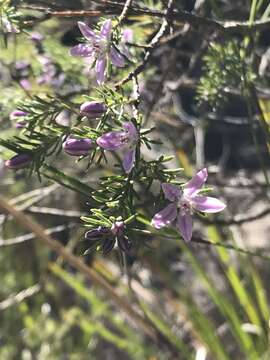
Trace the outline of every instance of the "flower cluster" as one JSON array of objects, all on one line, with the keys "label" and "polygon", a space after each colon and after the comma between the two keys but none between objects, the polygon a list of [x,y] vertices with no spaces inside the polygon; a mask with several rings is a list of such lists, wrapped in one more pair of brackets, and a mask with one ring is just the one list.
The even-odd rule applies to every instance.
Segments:
[{"label": "flower cluster", "polygon": [[[102,209],[91,209],[94,218],[84,218],[89,221],[91,230],[87,231],[85,238],[90,247],[94,245],[105,253],[110,252],[115,246],[122,251],[128,251],[131,244],[126,227],[126,220],[130,218],[136,218],[134,200],[136,194],[135,181],[141,186],[144,181],[148,191],[151,187],[153,180],[159,180],[165,198],[169,203],[153,216],[151,225],[157,230],[170,226],[175,227],[186,242],[192,239],[193,215],[197,213],[216,213],[222,211],[226,205],[216,198],[206,196],[202,188],[208,177],[207,168],[200,170],[192,179],[182,186],[177,186],[172,182],[176,180],[178,169],[169,173],[162,169],[160,165],[167,160],[161,156],[158,161],[147,162],[141,158],[141,145],[145,144],[150,150],[152,141],[146,135],[153,130],[141,129],[141,120],[138,116],[137,108],[133,113],[124,110],[130,104],[130,99],[121,98],[116,92],[103,86],[99,91],[100,97],[83,102],[75,112],[78,116],[75,131],[67,117],[69,107],[61,108],[53,119],[54,123],[67,128],[54,135],[56,140],[52,144],[58,144],[59,139],[63,150],[66,154],[76,157],[90,157],[92,162],[97,152],[99,159],[106,158],[106,152],[116,152],[115,157],[120,159],[124,174],[106,178],[100,183],[104,185],[104,190],[98,190],[92,194],[93,198],[102,204]],[[77,23],[85,41],[70,50],[70,54],[88,59],[89,63],[95,67],[97,81],[99,85],[103,84],[108,76],[109,63],[117,67],[125,67],[125,60],[131,57],[127,44],[132,38],[132,33],[128,31],[122,32],[122,37],[118,39],[116,48],[114,32],[111,20],[105,20],[99,31],[95,31],[83,22]],[[43,66],[43,73],[39,80],[55,86],[65,78],[64,73],[61,80],[51,59],[44,53],[42,45],[42,36],[37,33],[32,33],[31,38],[38,51],[39,60]],[[30,167],[35,157],[26,151],[18,154],[6,161],[6,166],[14,170]],[[27,128],[27,120],[31,121],[31,115],[23,107],[13,111],[9,116],[12,121],[17,121],[16,128]],[[27,68],[24,64],[18,64],[18,69],[24,75]],[[96,124],[97,127],[79,126],[85,122]],[[106,90],[108,95],[113,94],[111,98],[106,99]],[[116,107],[122,108],[117,112]],[[114,98],[120,99],[117,103]]]}]

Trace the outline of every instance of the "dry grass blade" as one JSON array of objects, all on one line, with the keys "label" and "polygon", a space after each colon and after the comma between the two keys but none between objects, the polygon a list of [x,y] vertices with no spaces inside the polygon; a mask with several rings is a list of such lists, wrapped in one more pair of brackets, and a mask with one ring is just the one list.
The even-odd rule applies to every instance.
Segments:
[{"label": "dry grass blade", "polygon": [[74,255],[57,241],[48,235],[40,225],[35,222],[28,216],[19,210],[18,210],[2,197],[0,197],[0,208],[6,213],[12,216],[16,220],[25,228],[31,231],[32,233],[52,250],[54,251],[73,267],[82,273],[94,284],[103,290],[135,323],[138,327],[142,329],[146,335],[156,342],[157,336],[154,330],[130,305],[126,299],[119,295],[117,293],[113,287],[106,281],[94,270],[90,268],[79,258]]}]

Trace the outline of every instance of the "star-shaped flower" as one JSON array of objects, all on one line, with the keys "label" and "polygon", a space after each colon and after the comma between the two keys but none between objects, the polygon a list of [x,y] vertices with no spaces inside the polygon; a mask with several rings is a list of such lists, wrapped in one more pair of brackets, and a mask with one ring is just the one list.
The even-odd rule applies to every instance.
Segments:
[{"label": "star-shaped flower", "polygon": [[227,206],[216,198],[200,195],[201,188],[206,181],[208,176],[207,169],[205,168],[200,171],[187,183],[183,186],[183,190],[173,184],[165,183],[162,184],[162,189],[166,199],[172,202],[155,215],[152,220],[152,224],[156,229],[160,229],[166,226],[173,225],[177,228],[185,241],[190,241],[192,237],[192,214],[195,212],[216,213],[221,211]]}]

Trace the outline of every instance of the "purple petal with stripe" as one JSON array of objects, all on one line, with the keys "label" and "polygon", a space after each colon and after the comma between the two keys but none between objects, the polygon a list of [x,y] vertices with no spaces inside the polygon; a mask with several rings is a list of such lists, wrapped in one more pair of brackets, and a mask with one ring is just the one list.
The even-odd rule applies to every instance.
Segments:
[{"label": "purple petal with stripe", "polygon": [[90,29],[90,27],[83,22],[78,22],[78,26],[82,34],[86,39],[91,41],[99,39],[99,37],[94,31]]},{"label": "purple petal with stripe", "polygon": [[106,150],[116,150],[122,148],[125,144],[124,140],[127,134],[121,131],[116,131],[114,132],[109,132],[103,135],[97,139],[97,144],[101,147]]},{"label": "purple petal with stripe", "polygon": [[137,140],[138,138],[138,131],[134,124],[131,121],[123,123],[123,129],[127,132],[130,139],[133,140]]},{"label": "purple petal with stripe", "polygon": [[154,228],[159,229],[163,227],[171,225],[176,218],[177,214],[177,207],[174,205],[176,204],[170,204],[162,210],[156,214],[154,216],[151,223]]},{"label": "purple petal with stripe", "polygon": [[186,212],[182,214],[180,214],[178,215],[176,225],[181,235],[186,242],[188,242],[191,240],[192,236],[192,218],[190,214],[191,213]]},{"label": "purple petal with stripe", "polygon": [[75,56],[85,57],[89,57],[93,55],[94,51],[93,48],[88,46],[88,45],[83,44],[79,44],[70,49],[70,55]]},{"label": "purple petal with stripe", "polygon": [[214,213],[222,211],[226,206],[224,203],[217,199],[212,197],[202,196],[196,196],[192,198],[192,206],[198,211],[209,213]]},{"label": "purple petal with stripe", "polygon": [[112,23],[110,19],[108,20],[106,20],[103,24],[101,28],[100,35],[101,36],[107,39],[108,41],[110,38],[112,27]]},{"label": "purple petal with stripe", "polygon": [[180,188],[174,185],[167,183],[163,183],[161,186],[166,199],[171,200],[169,201],[174,201],[178,199],[180,197],[181,193],[181,192]]},{"label": "purple petal with stripe", "polygon": [[128,151],[127,152],[124,156],[122,164],[123,164],[123,167],[126,173],[130,173],[134,165],[135,161],[135,155],[136,151],[135,148]]},{"label": "purple petal with stripe", "polygon": [[112,46],[110,50],[110,56],[112,64],[117,67],[124,67],[125,65],[125,61],[123,56]]},{"label": "purple petal with stripe", "polygon": [[100,85],[104,83],[106,75],[106,70],[107,62],[106,57],[102,57],[102,58],[97,59],[95,69],[96,73],[97,83]]},{"label": "purple petal with stripe", "polygon": [[190,196],[195,195],[195,194],[202,186],[206,181],[208,176],[207,169],[205,168],[196,173],[196,174],[191,180],[184,185],[184,194]]}]

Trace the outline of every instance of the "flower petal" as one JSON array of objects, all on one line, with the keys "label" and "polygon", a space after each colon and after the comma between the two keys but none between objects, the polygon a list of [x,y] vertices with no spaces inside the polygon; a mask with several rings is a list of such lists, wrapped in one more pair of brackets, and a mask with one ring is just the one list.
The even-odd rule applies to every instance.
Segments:
[{"label": "flower petal", "polygon": [[102,57],[102,58],[97,59],[95,68],[97,81],[100,86],[103,82],[104,83],[106,75],[106,71],[107,61],[106,57]]},{"label": "flower petal", "polygon": [[10,120],[14,120],[18,118],[19,117],[24,117],[28,115],[28,113],[24,111],[20,110],[15,110],[11,112],[9,116],[10,118]]},{"label": "flower petal", "polygon": [[166,199],[171,200],[169,201],[174,201],[178,199],[180,197],[181,193],[181,192],[180,188],[174,185],[167,183],[163,183],[161,186]]},{"label": "flower petal", "polygon": [[111,232],[110,228],[102,226],[97,227],[99,228],[95,228],[90,230],[85,233],[85,239],[90,240],[95,240],[101,238],[102,236],[110,234]]},{"label": "flower petal", "polygon": [[169,205],[159,212],[155,214],[153,218],[151,223],[153,227],[154,227],[157,229],[170,225],[175,219],[177,215],[177,207],[174,205],[176,204],[169,204]]},{"label": "flower petal", "polygon": [[199,190],[206,181],[208,176],[207,169],[205,168],[196,173],[196,174],[191,180],[184,185],[184,194],[190,196],[191,196]]},{"label": "flower petal", "polygon": [[128,134],[128,136],[131,141],[136,140],[139,138],[138,133],[138,131],[134,124],[130,121],[128,122],[123,123],[123,128]]},{"label": "flower petal", "polygon": [[110,56],[112,64],[117,67],[124,67],[125,65],[125,61],[123,56],[112,46],[111,47],[110,52]]},{"label": "flower petal", "polygon": [[96,141],[99,146],[106,150],[116,150],[121,148],[125,145],[125,141],[126,133],[125,133],[121,131],[113,131],[115,132],[110,132],[106,133],[97,139],[97,141]]},{"label": "flower petal", "polygon": [[98,39],[99,37],[94,31],[90,29],[90,27],[83,22],[79,21],[78,24],[78,26],[83,36],[88,40],[92,41]]},{"label": "flower petal", "polygon": [[200,196],[196,196],[192,198],[192,205],[195,209],[195,210],[208,213],[214,213],[222,211],[226,206],[224,203],[217,199],[212,197]]},{"label": "flower petal", "polygon": [[122,33],[123,39],[125,42],[132,42],[133,40],[133,30],[129,28],[126,28],[127,29],[123,29]]},{"label": "flower petal", "polygon": [[184,212],[186,213],[179,214],[177,220],[176,225],[180,232],[183,238],[186,242],[189,242],[191,240],[192,236],[192,218],[190,213],[188,212]]},{"label": "flower petal", "polygon": [[123,30],[122,35],[121,41],[119,45],[119,49],[121,50],[121,54],[122,54],[127,58],[131,60],[131,55],[130,50],[126,43],[129,43],[133,41],[133,30],[128,28]]},{"label": "flower petal", "polygon": [[100,35],[101,36],[109,40],[110,38],[112,27],[112,23],[110,19],[108,20],[106,20],[103,24],[101,28]]},{"label": "flower petal", "polygon": [[70,55],[75,56],[85,57],[89,57],[93,55],[94,50],[90,47],[88,45],[82,44],[78,44],[70,49]]},{"label": "flower petal", "polygon": [[26,90],[31,90],[32,87],[30,81],[28,79],[24,78],[25,79],[21,79],[19,82],[22,88]]},{"label": "flower petal", "polygon": [[123,167],[126,173],[130,173],[134,165],[135,159],[135,155],[136,151],[134,147],[133,149],[129,150],[124,156],[122,164],[123,164]]}]

